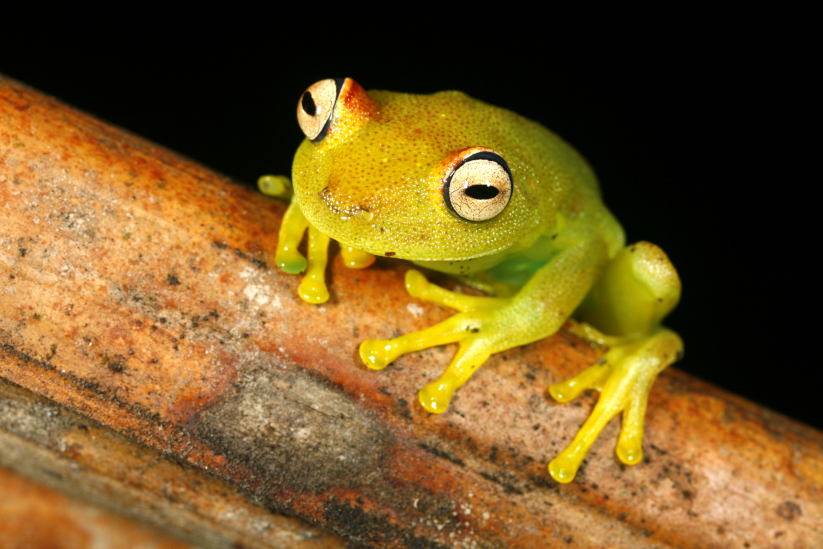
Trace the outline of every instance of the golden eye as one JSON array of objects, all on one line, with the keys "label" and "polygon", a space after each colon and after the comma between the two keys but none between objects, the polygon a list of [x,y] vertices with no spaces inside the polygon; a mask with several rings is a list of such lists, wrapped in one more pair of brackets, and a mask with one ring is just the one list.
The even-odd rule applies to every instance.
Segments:
[{"label": "golden eye", "polygon": [[299,126],[309,140],[316,143],[322,140],[328,131],[332,113],[342,84],[343,79],[327,79],[315,83],[305,91],[298,102],[297,115]]},{"label": "golden eye", "polygon": [[490,220],[502,212],[509,202],[513,191],[513,180],[510,169],[504,159],[496,153],[483,151],[467,157],[450,175],[444,188],[444,197],[447,207],[458,216],[463,219],[477,222]]}]

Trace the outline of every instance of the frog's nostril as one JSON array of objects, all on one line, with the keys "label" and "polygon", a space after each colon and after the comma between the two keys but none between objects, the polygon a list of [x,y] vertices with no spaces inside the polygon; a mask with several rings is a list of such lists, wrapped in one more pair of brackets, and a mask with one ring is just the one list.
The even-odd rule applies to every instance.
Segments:
[{"label": "frog's nostril", "polygon": [[303,110],[310,116],[315,116],[316,112],[316,105],[311,93],[307,90],[303,95],[301,102]]}]

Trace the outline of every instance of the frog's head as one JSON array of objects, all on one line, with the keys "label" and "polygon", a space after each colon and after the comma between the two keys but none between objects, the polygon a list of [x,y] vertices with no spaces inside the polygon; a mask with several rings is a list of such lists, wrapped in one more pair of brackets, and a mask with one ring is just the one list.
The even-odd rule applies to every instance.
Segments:
[{"label": "frog's head", "polygon": [[444,92],[425,96],[366,90],[349,78],[321,80],[306,90],[297,105],[298,121],[307,138],[299,147],[293,165],[293,185],[303,213],[315,228],[344,244],[374,254],[417,260],[464,260],[493,254],[537,237],[539,225],[554,222],[553,210],[564,185],[563,177],[551,169],[558,164],[544,158],[546,135],[556,138],[541,126],[506,110],[487,105],[460,92]]}]

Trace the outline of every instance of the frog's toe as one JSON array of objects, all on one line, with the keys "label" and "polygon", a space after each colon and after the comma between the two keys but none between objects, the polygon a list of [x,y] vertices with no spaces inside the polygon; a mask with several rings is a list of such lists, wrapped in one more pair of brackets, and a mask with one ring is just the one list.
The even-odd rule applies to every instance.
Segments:
[{"label": "frog's toe", "polygon": [[275,262],[280,269],[289,274],[298,274],[304,272],[308,263],[306,258],[295,249],[283,249],[276,252]]},{"label": "frog's toe", "polygon": [[583,458],[578,459],[574,456],[570,456],[565,453],[560,455],[551,461],[548,468],[550,474],[558,483],[567,483],[572,481],[576,475]]},{"label": "frog's toe", "polygon": [[640,462],[643,457],[642,443],[643,437],[643,426],[648,398],[654,378],[642,380],[635,385],[623,411],[623,419],[621,431],[616,449],[616,454],[621,462],[627,465],[633,465]]},{"label": "frog's toe", "polygon": [[293,192],[292,181],[287,176],[281,175],[264,175],[257,180],[258,187],[263,194],[284,199],[292,197]]},{"label": "frog's toe", "polygon": [[305,274],[298,288],[298,294],[303,300],[313,304],[325,303],[329,298],[329,293],[325,281],[325,273],[327,262],[327,254],[330,241],[329,237],[320,232],[313,227],[309,227],[308,257]]},{"label": "frog's toe", "polygon": [[588,389],[592,389],[601,390],[603,382],[607,379],[612,368],[605,360],[601,360],[595,365],[586,369],[577,376],[571,379],[550,386],[549,392],[554,399],[559,402],[568,402],[576,398],[584,391]]},{"label": "frog's toe", "polygon": [[421,298],[427,288],[429,283],[425,276],[420,272],[414,269],[409,269],[405,275],[405,286],[408,292],[412,297]]},{"label": "frog's toe", "polygon": [[298,295],[305,301],[314,304],[322,304],[329,300],[329,293],[324,278],[324,273],[317,274],[307,274],[302,280],[298,288]]},{"label": "frog's toe", "polygon": [[459,350],[446,370],[438,380],[429,384],[419,391],[418,400],[425,409],[432,413],[441,413],[446,410],[455,391],[469,380],[473,374],[489,357],[494,350],[490,346],[490,342],[483,338],[474,336],[461,341]]},{"label": "frog's toe", "polygon": [[360,347],[359,352],[361,358],[365,365],[371,369],[380,370],[400,356],[407,353],[449,343],[457,342],[465,338],[467,334],[466,327],[466,321],[462,315],[456,315],[436,325],[423,330],[409,333],[396,338],[386,340],[370,339],[363,342]]},{"label": "frog's toe", "polygon": [[402,346],[395,340],[367,339],[360,344],[359,351],[361,359],[366,366],[373,370],[381,370],[397,358],[403,353]]},{"label": "frog's toe", "polygon": [[483,311],[496,309],[506,306],[511,301],[507,299],[482,296],[472,296],[448,290],[429,282],[423,274],[416,270],[412,269],[405,274],[405,285],[409,294],[413,297],[463,312]]},{"label": "frog's toe", "polygon": [[375,261],[375,256],[352,247],[341,245],[341,256],[346,267],[356,269],[362,269],[371,266]]},{"label": "frog's toe", "polygon": [[[295,274],[302,273],[307,267],[309,261],[297,250],[309,225],[307,220],[300,209],[297,201],[292,201],[285,213],[279,236],[275,260],[278,267],[289,274]],[[263,189],[265,181],[265,176],[258,181]]]},{"label": "frog's toe", "polygon": [[439,380],[424,387],[419,391],[418,398],[421,405],[429,412],[438,414],[443,412],[447,409],[451,399],[456,389],[453,383],[445,382]]},{"label": "frog's toe", "polygon": [[568,483],[575,477],[576,473],[594,441],[595,441],[600,432],[611,419],[621,411],[620,403],[613,400],[601,397],[591,415],[580,429],[573,440],[555,459],[550,462],[548,469],[552,477],[560,483]]},{"label": "frog's toe", "polygon": [[643,459],[642,441],[643,431],[626,433],[622,429],[621,434],[616,450],[616,454],[621,462],[627,465],[633,465],[638,463]]}]

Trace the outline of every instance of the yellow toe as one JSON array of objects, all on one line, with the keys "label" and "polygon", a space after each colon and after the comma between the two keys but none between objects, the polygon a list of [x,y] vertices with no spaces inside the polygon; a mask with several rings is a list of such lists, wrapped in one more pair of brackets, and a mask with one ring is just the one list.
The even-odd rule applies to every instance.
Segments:
[{"label": "yellow toe", "polygon": [[416,270],[412,269],[407,271],[405,277],[405,285],[408,293],[413,297],[420,297],[426,289],[428,282],[424,275]]},{"label": "yellow toe", "polygon": [[325,303],[329,298],[329,293],[322,276],[313,276],[309,275],[304,277],[298,288],[298,295],[305,301],[314,304],[318,304]]},{"label": "yellow toe", "polygon": [[451,384],[439,380],[426,386],[419,391],[418,398],[420,403],[428,412],[437,414],[442,413],[447,409],[455,389]]},{"label": "yellow toe", "polygon": [[367,339],[360,344],[359,351],[361,359],[366,366],[373,370],[380,370],[384,368],[396,358],[400,353],[396,352],[396,344],[393,344],[391,340]]},{"label": "yellow toe", "polygon": [[548,470],[553,479],[560,483],[568,483],[573,480],[580,466],[581,460],[576,460],[564,454],[561,454],[549,463]]},{"label": "yellow toe", "polygon": [[634,441],[625,441],[621,438],[617,446],[616,451],[619,460],[626,465],[634,465],[640,462],[643,457],[642,445]]},{"label": "yellow toe", "polygon": [[298,274],[304,272],[307,266],[307,259],[301,254],[295,250],[285,250],[278,250],[275,259],[277,266],[286,273],[293,274]]}]

